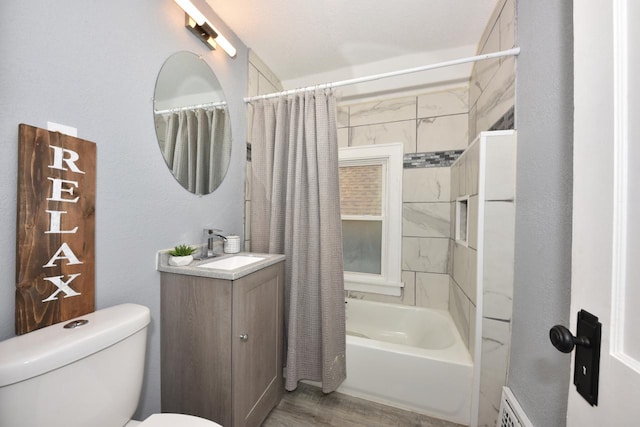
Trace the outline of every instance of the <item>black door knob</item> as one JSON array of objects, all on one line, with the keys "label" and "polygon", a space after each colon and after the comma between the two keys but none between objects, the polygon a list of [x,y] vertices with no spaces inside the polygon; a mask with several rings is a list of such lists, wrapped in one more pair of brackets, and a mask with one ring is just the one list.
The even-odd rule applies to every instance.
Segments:
[{"label": "black door knob", "polygon": [[555,348],[564,353],[570,353],[576,345],[587,347],[589,347],[590,343],[589,339],[583,336],[579,337],[574,337],[568,329],[561,325],[555,325],[549,330],[549,335],[551,342]]}]

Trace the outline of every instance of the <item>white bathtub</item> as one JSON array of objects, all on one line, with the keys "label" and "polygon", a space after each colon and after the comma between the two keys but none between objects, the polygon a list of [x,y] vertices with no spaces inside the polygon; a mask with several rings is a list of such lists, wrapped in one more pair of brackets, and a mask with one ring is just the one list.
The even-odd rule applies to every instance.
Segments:
[{"label": "white bathtub", "polygon": [[346,311],[346,342],[347,378],[337,391],[347,394],[463,424],[469,424],[473,363],[448,311],[365,301],[347,298]]}]

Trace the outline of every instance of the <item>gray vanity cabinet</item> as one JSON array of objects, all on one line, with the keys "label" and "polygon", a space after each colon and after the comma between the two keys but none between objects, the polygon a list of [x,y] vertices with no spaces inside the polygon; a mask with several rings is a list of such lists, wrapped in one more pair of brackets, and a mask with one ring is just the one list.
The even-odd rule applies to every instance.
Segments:
[{"label": "gray vanity cabinet", "polygon": [[226,427],[239,426],[259,426],[271,410],[280,401],[283,391],[282,371],[283,359],[283,261],[234,280],[227,280],[163,272],[161,276],[161,367],[162,411],[195,415],[212,420]]}]

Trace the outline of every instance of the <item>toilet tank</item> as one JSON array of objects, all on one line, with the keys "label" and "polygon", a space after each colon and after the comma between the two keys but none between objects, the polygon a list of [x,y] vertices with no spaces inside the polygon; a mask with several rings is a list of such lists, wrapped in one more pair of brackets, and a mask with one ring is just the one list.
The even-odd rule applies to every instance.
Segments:
[{"label": "toilet tank", "polygon": [[63,328],[72,321],[66,321],[0,342],[0,426],[47,427],[107,427],[124,426],[131,418],[137,407],[142,385],[145,357],[147,326],[150,320],[149,308],[134,304],[121,304],[77,318],[87,320],[86,324],[72,328]]}]

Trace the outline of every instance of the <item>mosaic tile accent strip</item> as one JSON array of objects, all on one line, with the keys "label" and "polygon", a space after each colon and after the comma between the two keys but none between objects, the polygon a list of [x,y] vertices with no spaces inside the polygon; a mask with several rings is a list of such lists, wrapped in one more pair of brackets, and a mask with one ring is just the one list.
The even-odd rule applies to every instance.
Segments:
[{"label": "mosaic tile accent strip", "polygon": [[489,129],[490,131],[501,130],[510,130],[515,128],[514,107],[511,107],[501,118],[496,121],[493,126]]},{"label": "mosaic tile accent strip", "polygon": [[[449,151],[433,152],[417,153],[405,154],[403,160],[403,168],[407,169],[414,168],[446,167],[449,167],[465,150],[451,150]],[[251,154],[251,143],[246,143],[246,159],[249,163],[252,157]]]},{"label": "mosaic tile accent strip", "polygon": [[449,151],[415,153],[405,154],[403,161],[403,168],[407,169],[416,168],[448,167],[465,151],[463,150],[451,150]]}]

